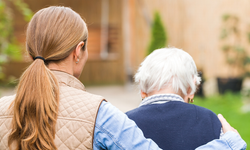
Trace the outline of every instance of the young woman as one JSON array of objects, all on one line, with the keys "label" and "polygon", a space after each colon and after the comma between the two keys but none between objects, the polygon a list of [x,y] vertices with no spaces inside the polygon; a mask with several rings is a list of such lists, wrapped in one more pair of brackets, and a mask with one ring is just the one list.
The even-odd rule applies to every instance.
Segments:
[{"label": "young woman", "polygon": [[[103,97],[86,92],[83,84],[77,79],[80,75],[88,57],[87,45],[88,33],[86,24],[79,15],[71,9],[66,7],[53,7],[43,8],[34,15],[28,26],[26,36],[26,49],[34,61],[25,71],[21,77],[18,85],[16,94],[12,96],[4,97],[0,99],[0,149],[29,150],[52,150],[56,149],[65,150],[88,149],[114,149],[126,149],[130,150],[139,149],[143,150],[150,149],[161,149],[151,140],[145,139],[141,131],[134,122],[127,118],[125,114],[120,111],[109,103],[105,101]],[[211,143],[200,149],[204,149],[208,146],[225,147],[229,144],[240,144],[242,141],[236,133],[227,133],[228,137],[235,137],[235,140],[231,141],[226,138]],[[241,140],[238,143],[236,139]]]}]

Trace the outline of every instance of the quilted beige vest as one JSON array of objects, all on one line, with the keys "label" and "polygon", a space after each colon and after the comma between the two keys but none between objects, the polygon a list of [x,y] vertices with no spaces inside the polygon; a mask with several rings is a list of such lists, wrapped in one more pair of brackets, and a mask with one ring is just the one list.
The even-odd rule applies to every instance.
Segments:
[{"label": "quilted beige vest", "polygon": [[[100,96],[91,94],[85,91],[84,85],[77,79],[71,75],[64,72],[56,71],[52,71],[57,77],[60,87],[60,93],[59,112],[56,126],[56,130],[55,143],[58,149],[59,150],[86,150],[93,149],[93,138],[95,125],[95,121],[99,107],[101,103],[104,99]],[[8,149],[8,141],[7,141],[11,126],[12,116],[8,111],[9,106],[14,99],[15,95],[11,96],[4,97],[0,99],[0,150],[4,150]]]}]

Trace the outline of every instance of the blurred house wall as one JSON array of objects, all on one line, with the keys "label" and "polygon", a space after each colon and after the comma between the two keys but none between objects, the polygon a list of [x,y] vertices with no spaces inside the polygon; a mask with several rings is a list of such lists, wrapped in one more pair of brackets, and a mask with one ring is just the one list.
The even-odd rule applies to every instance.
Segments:
[{"label": "blurred house wall", "polygon": [[[225,77],[229,76],[236,70],[232,70],[227,66],[221,47],[220,34],[222,26],[222,15],[229,14],[237,15],[240,19],[242,31],[247,30],[245,25],[250,25],[249,9],[250,1],[242,0],[218,0],[214,1],[206,0],[120,0],[59,0],[42,0],[36,1],[28,0],[24,0],[34,12],[42,8],[53,5],[61,5],[70,7],[81,15],[87,22],[89,30],[89,40],[88,47],[90,55],[87,63],[80,78],[81,81],[88,84],[111,83],[124,83],[127,75],[135,73],[139,65],[145,57],[150,40],[151,25],[153,18],[154,11],[159,11],[164,25],[167,31],[168,37],[168,45],[174,47],[180,48],[188,52],[194,59],[199,70],[202,70],[205,78]],[[102,59],[100,53],[102,50],[101,45],[102,3],[104,1],[108,1],[108,32],[109,57]],[[25,31],[27,24],[19,12],[15,10],[15,37],[25,45]],[[11,75],[10,71],[11,67],[5,72]],[[9,66],[15,67],[17,65],[10,64]],[[29,58],[23,60],[31,60]],[[16,78],[19,76],[15,74]],[[16,68],[20,69],[21,67]]]},{"label": "blurred house wall", "polygon": [[[106,0],[108,9],[107,18],[108,25],[107,23],[108,32],[107,37],[107,42],[103,44],[107,47],[107,57],[103,58],[100,54],[103,48],[101,43],[102,31],[103,28],[102,23],[103,12],[102,14],[103,1],[97,0],[36,0],[38,1],[30,0],[24,0],[28,5],[33,12],[36,12],[41,9],[50,6],[54,5],[59,6],[66,6],[70,7],[75,11],[81,15],[87,23],[89,32],[88,45],[89,57],[88,61],[85,66],[80,79],[83,83],[90,84],[122,83],[126,82],[125,81],[125,77],[123,61],[122,34],[122,2],[115,0]],[[24,62],[18,62],[19,66],[15,61],[5,65],[5,72],[7,76],[14,76],[19,78],[20,74],[27,66],[31,60],[25,53],[24,55]],[[20,13],[14,9],[15,31],[15,35],[18,40],[22,43],[25,48],[25,32],[27,25]],[[23,54],[25,51],[23,49]]]},{"label": "blurred house wall", "polygon": [[[140,63],[144,59],[150,40],[150,23],[153,19],[153,15],[155,11],[159,11],[164,25],[168,34],[168,45],[171,47],[175,47],[180,48],[188,52],[194,59],[199,70],[202,70],[206,78],[223,77],[227,77],[236,71],[230,69],[225,62],[225,60],[221,46],[220,34],[222,26],[222,16],[225,14],[237,15],[240,20],[241,29],[246,32],[242,34],[247,34],[246,30],[249,29],[248,25],[250,25],[250,1],[242,0],[217,0],[213,1],[209,0],[136,0],[134,4],[134,23],[133,35],[134,43],[131,50],[131,61],[134,71],[137,69]],[[249,45],[247,48],[250,49]]]}]

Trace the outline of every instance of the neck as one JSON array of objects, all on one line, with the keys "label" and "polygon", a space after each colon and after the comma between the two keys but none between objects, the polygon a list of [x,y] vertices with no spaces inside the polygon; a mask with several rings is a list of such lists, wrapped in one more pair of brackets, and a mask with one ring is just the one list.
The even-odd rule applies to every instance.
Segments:
[{"label": "neck", "polygon": [[72,62],[67,60],[67,58],[61,61],[56,63],[54,62],[50,62],[47,67],[51,70],[56,70],[65,72],[70,74],[73,75],[73,71]]},{"label": "neck", "polygon": [[177,93],[173,90],[170,88],[166,88],[162,89],[158,91],[156,90],[151,92],[147,94],[147,97],[150,96],[158,94],[175,94],[181,96],[184,100],[185,95],[181,93],[183,92],[178,91]]}]

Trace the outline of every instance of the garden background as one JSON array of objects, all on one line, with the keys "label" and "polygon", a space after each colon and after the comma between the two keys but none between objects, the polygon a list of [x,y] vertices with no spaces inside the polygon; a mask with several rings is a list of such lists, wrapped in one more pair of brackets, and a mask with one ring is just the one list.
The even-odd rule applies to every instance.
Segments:
[{"label": "garden background", "polygon": [[[20,76],[24,69],[32,62],[25,52],[25,29],[32,14],[42,8],[52,5],[61,5],[70,7],[81,15],[87,21],[89,32],[88,48],[89,54],[89,59],[84,69],[80,79],[86,86],[88,91],[102,95],[124,112],[134,108],[138,106],[141,100],[136,89],[133,84],[133,77],[141,61],[154,49],[167,46],[180,48],[188,52],[194,59],[203,79],[203,83],[201,89],[195,99],[195,104],[211,109],[217,114],[220,113],[238,130],[245,141],[250,145],[250,94],[249,65],[250,61],[249,57],[250,47],[250,1],[244,0],[218,0],[214,1],[208,0],[121,0],[76,0],[72,1],[68,0],[40,0],[36,1],[28,0],[0,0],[0,75],[1,85],[0,92],[1,96],[12,94]],[[231,86],[231,82],[239,81],[236,85]],[[222,79],[222,86],[219,86],[219,79]],[[233,87],[240,87],[236,89]]]}]

